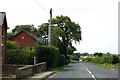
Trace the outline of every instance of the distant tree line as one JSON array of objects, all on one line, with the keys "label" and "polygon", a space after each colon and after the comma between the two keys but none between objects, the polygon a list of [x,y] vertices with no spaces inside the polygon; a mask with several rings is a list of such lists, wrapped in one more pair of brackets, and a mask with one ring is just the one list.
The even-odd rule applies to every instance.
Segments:
[{"label": "distant tree line", "polygon": [[111,54],[108,52],[105,54],[104,54],[100,52],[97,52],[93,54],[94,55],[83,59],[84,61],[96,63],[102,64],[106,63],[109,64],[116,64],[120,63],[120,57],[116,54]]}]

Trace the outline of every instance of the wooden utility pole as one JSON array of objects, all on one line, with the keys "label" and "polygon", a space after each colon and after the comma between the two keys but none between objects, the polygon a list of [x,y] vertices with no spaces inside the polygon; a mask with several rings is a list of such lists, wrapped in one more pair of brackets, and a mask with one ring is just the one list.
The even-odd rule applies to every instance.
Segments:
[{"label": "wooden utility pole", "polygon": [[48,44],[50,47],[51,43],[51,32],[52,20],[52,7],[50,10],[50,22],[48,30]]}]

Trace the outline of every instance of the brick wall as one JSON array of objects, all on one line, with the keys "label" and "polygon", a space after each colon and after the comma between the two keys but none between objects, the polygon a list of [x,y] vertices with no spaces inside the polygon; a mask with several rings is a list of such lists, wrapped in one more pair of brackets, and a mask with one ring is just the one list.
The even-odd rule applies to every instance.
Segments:
[{"label": "brick wall", "polygon": [[34,46],[36,44],[36,40],[34,39],[26,33],[22,31],[23,32],[21,32],[12,39],[12,41],[16,41],[18,43],[23,46]]},{"label": "brick wall", "polygon": [[3,67],[3,72],[6,73],[14,75],[16,74],[16,69],[20,67],[23,67],[25,65],[15,65],[9,64],[5,64],[1,66],[3,66],[2,69]]}]

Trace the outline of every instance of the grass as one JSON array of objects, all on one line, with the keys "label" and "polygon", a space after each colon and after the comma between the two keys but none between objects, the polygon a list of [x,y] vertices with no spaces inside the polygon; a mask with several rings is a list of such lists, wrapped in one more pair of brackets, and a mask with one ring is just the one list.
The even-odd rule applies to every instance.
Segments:
[{"label": "grass", "polygon": [[94,63],[90,63],[101,67],[112,70],[118,68],[119,65],[120,67],[120,63],[116,64],[105,64],[107,63],[102,64]]},{"label": "grass", "polygon": [[55,73],[57,73],[63,70],[64,70],[64,66],[61,66],[61,67],[49,68],[49,70],[51,70]]},{"label": "grass", "polygon": [[52,72],[57,73],[64,70],[64,68],[70,66],[68,65],[73,63],[73,60],[72,62],[67,65],[66,65],[59,67],[49,68],[49,70],[54,71]]}]

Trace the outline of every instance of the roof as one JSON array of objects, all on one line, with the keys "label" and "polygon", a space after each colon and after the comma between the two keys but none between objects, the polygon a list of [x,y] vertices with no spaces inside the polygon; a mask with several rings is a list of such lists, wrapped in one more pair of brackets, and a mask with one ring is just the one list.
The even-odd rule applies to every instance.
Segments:
[{"label": "roof", "polygon": [[8,28],[7,24],[6,13],[4,12],[0,12],[0,25],[1,27],[4,23],[6,26],[6,28]]},{"label": "roof", "polygon": [[34,35],[30,32],[23,29],[24,30],[22,30],[14,36],[13,37],[13,38],[20,34],[21,32],[25,32],[27,34],[35,40],[41,43],[43,42],[43,39],[40,37],[36,37],[38,36]]}]

